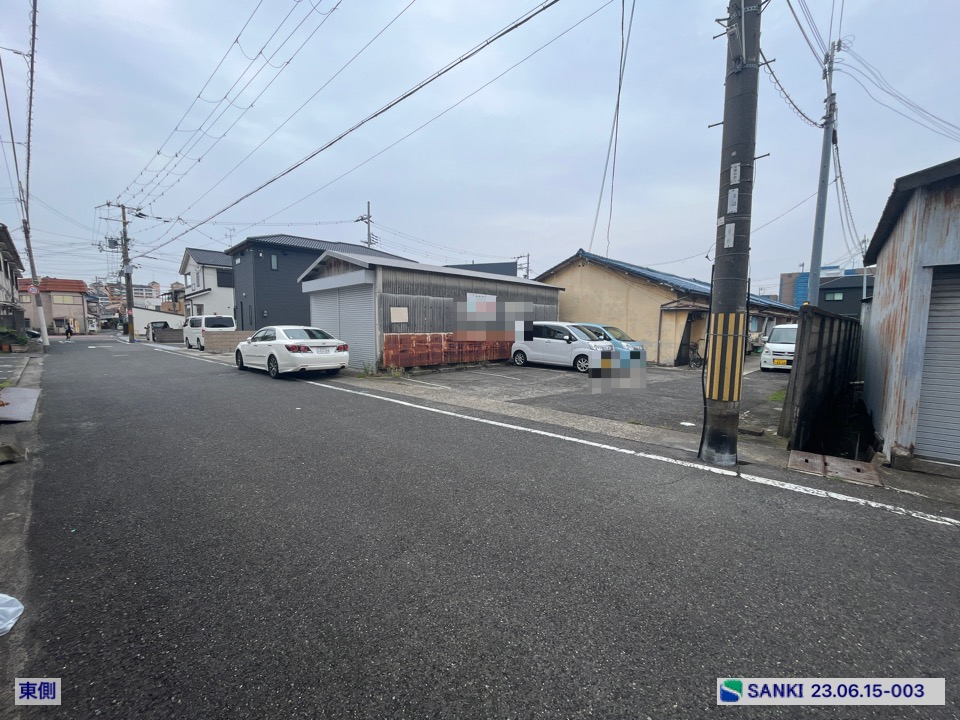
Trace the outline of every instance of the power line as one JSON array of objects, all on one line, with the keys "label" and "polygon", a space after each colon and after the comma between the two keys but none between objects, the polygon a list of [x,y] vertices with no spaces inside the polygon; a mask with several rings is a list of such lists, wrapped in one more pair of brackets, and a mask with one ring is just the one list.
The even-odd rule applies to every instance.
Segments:
[{"label": "power line", "polygon": [[774,61],[767,61],[762,51],[760,52],[763,62],[761,65],[768,75],[771,82],[777,87],[779,95],[798,116],[809,125],[818,128],[822,128],[823,124],[815,121],[802,111],[786,90],[773,70],[771,64]]},{"label": "power line", "polygon": [[[265,218],[268,220],[289,210],[358,170],[438,120],[476,95],[575,29],[614,2],[616,0],[605,0],[607,1],[558,34],[462,98],[420,125],[351,168]],[[238,233],[242,233],[254,227],[271,225],[263,221],[259,221],[242,227]]]},{"label": "power line", "polygon": [[2,82],[10,136],[11,149],[13,156],[17,179],[17,183],[14,187],[13,179],[10,175],[9,164],[7,160],[5,146],[2,149],[9,179],[14,196],[18,198],[17,203],[17,213],[22,227],[23,217],[23,211],[21,207],[23,200],[22,186],[21,181],[11,114],[9,102],[9,98],[2,61],[2,54],[0,54],[0,78]]},{"label": "power line", "polygon": [[821,49],[819,53],[809,38],[805,29],[793,7],[790,0],[787,0],[787,4],[803,37],[815,58],[818,64],[822,69],[823,65],[823,61],[822,59],[825,49]]},{"label": "power line", "polygon": [[[130,196],[131,201],[140,198],[157,200],[178,183],[179,179],[167,187],[161,185],[185,159],[194,163],[181,175],[180,179],[192,170],[232,129],[263,95],[313,36],[329,19],[330,13],[325,14],[323,19],[291,56],[278,67],[270,62],[317,9],[319,2],[307,12],[300,22],[268,57],[263,54],[267,47],[296,9],[298,3],[294,5],[244,70],[206,117],[161,169],[155,173],[153,179],[143,184],[142,188]],[[239,98],[268,65],[278,70],[254,99],[245,107],[239,107],[236,103]],[[209,133],[231,107],[241,111],[233,122],[219,137],[214,137]],[[244,78],[258,58],[263,58],[264,64],[256,71],[231,100],[230,94]],[[188,156],[205,137],[213,140],[212,144],[201,152],[197,159]],[[162,190],[159,195],[155,194],[156,189]],[[162,154],[162,149],[157,153]]]},{"label": "power line", "polygon": [[556,4],[560,0],[549,0],[526,14],[446,66],[352,126],[289,167],[217,211],[207,218],[154,248],[158,249],[174,241],[194,229],[215,218],[299,168],[364,125],[385,113],[463,63]]},{"label": "power line", "polygon": [[412,6],[416,0],[411,1],[395,16],[371,39],[318,88],[309,98],[232,168],[212,186],[199,197],[179,215],[185,214],[220,185],[238,169],[254,154],[270,140],[311,102],[335,79],[348,67]]}]

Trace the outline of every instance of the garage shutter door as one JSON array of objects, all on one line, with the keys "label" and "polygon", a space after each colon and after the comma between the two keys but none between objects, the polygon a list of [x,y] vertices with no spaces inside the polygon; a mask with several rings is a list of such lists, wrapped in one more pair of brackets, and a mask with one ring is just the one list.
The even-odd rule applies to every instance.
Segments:
[{"label": "garage shutter door", "polygon": [[350,367],[361,369],[366,365],[375,368],[377,356],[374,310],[374,294],[372,285],[364,284],[339,289],[339,338],[349,343]]},{"label": "garage shutter door", "polygon": [[340,328],[339,317],[338,290],[334,289],[321,292],[311,293],[310,298],[310,325],[325,330],[336,337],[339,337]]},{"label": "garage shutter door", "polygon": [[917,456],[953,462],[960,462],[960,399],[960,287],[960,266],[950,266],[942,268],[935,268],[931,295],[926,344],[925,348],[915,450]]}]

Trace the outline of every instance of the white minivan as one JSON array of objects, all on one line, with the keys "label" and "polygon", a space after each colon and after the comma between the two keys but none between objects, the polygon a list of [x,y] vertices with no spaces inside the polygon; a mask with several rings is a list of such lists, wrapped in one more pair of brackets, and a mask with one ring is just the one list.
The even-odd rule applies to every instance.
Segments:
[{"label": "white minivan", "polygon": [[590,358],[603,350],[612,351],[614,346],[609,342],[602,340],[588,328],[578,327],[571,323],[559,322],[536,321],[527,327],[523,339],[514,343],[510,349],[514,365],[521,366],[531,362],[571,367],[584,374],[590,369]]},{"label": "white minivan", "polygon": [[233,316],[219,315],[190,316],[183,325],[183,335],[185,346],[189,348],[195,347],[203,351],[205,344],[205,334],[212,332],[236,331],[236,324]]},{"label": "white minivan", "polygon": [[798,329],[798,324],[782,324],[774,327],[765,341],[761,354],[761,370],[765,372],[773,370],[791,370],[794,362],[796,340]]}]

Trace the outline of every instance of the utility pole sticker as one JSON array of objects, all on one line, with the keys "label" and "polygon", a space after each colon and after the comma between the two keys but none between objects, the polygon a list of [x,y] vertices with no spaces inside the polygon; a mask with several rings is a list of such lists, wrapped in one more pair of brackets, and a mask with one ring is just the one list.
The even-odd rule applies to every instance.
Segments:
[{"label": "utility pole sticker", "polygon": [[739,190],[736,188],[731,188],[728,192],[727,214],[736,214],[738,211],[738,200]]},{"label": "utility pole sticker", "polygon": [[731,248],[734,246],[735,228],[735,223],[728,223],[725,225],[724,248]]},{"label": "utility pole sticker", "polygon": [[730,166],[730,184],[735,185],[739,184],[740,180],[740,170],[741,166],[740,163],[735,163]]}]

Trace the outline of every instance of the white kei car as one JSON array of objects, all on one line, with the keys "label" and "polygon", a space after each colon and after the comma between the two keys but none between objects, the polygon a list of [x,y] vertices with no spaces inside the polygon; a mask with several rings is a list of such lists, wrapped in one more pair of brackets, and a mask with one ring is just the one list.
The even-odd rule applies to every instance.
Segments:
[{"label": "white kei car", "polygon": [[238,369],[257,368],[266,370],[275,379],[284,373],[324,370],[329,374],[335,374],[347,366],[349,360],[348,345],[320,328],[281,325],[264,327],[246,340],[239,343],[235,352],[235,359]]}]

